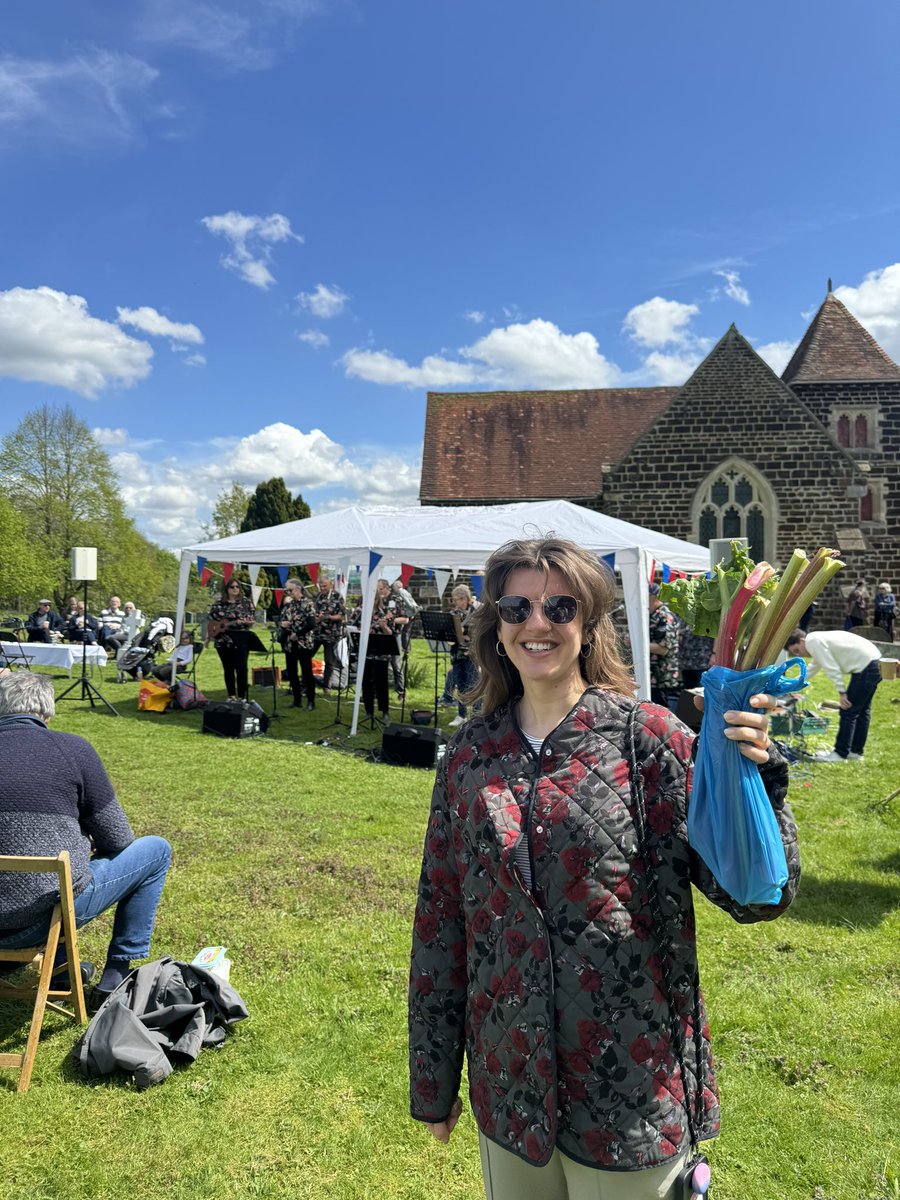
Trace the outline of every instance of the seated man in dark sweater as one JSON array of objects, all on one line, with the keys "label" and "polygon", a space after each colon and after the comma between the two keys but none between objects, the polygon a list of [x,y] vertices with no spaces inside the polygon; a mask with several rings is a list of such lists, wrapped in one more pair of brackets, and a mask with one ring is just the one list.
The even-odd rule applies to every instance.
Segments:
[{"label": "seated man in dark sweater", "polygon": [[[132,961],[148,957],[155,915],[171,857],[170,845],[158,836],[135,837],[96,750],[82,737],[47,729],[55,711],[53,684],[48,676],[20,671],[0,678],[0,854],[56,856],[63,849],[70,853],[76,922],[79,927],[116,905],[105,969],[89,1000],[94,1010],[129,973]],[[0,872],[0,946],[16,949],[36,944],[46,935],[53,906],[58,899],[57,876]],[[93,966],[82,963],[84,976],[93,977]]]},{"label": "seated man in dark sweater", "polygon": [[52,602],[48,599],[41,599],[38,608],[28,618],[25,624],[28,642],[39,642],[50,643],[54,640],[52,634],[57,633],[61,636],[64,625],[63,621],[59,614],[52,609]]}]

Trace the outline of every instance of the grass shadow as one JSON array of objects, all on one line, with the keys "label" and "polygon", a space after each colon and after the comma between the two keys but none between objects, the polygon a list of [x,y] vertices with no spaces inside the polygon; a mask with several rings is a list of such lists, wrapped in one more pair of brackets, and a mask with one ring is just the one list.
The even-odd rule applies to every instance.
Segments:
[{"label": "grass shadow", "polygon": [[854,880],[824,880],[803,872],[796,900],[783,916],[787,919],[807,924],[855,927],[874,927],[880,924],[888,914],[900,905],[900,883],[873,883]]}]

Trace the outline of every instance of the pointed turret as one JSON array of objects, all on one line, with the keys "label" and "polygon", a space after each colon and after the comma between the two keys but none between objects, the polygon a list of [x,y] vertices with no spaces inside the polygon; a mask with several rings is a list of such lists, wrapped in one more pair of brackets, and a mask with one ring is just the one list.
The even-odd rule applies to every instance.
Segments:
[{"label": "pointed turret", "polygon": [[900,380],[900,370],[868,332],[831,291],[829,278],[829,291],[781,377],[788,384],[830,381],[859,381]]}]

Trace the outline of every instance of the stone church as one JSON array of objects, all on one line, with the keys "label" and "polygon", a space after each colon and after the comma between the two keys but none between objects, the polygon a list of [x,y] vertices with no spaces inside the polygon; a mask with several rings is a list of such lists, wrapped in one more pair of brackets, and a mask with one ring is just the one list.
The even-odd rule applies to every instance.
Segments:
[{"label": "stone church", "polygon": [[821,598],[819,626],[840,626],[844,611],[843,595],[859,576],[867,579],[871,590],[883,579],[900,588],[900,368],[896,365],[830,290],[780,379],[733,325],[682,387],[619,388],[590,390],[428,394],[420,499],[423,504],[497,503],[562,498],[705,546],[713,537],[746,536],[753,556],[783,567],[795,546],[812,553],[820,544],[839,548],[847,567]]}]

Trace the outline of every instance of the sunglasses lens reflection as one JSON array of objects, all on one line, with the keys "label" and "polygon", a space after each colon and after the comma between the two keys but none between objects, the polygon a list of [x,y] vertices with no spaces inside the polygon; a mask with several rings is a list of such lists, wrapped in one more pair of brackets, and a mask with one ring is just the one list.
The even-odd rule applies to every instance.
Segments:
[{"label": "sunglasses lens reflection", "polygon": [[505,596],[498,601],[498,609],[501,620],[509,624],[521,624],[527,620],[532,608],[531,603],[526,597],[518,596]]},{"label": "sunglasses lens reflection", "polygon": [[563,624],[570,623],[575,617],[577,610],[577,602],[574,597],[558,595],[549,597],[544,603],[544,611],[549,620],[555,624]]}]

